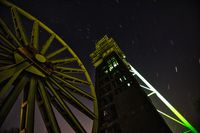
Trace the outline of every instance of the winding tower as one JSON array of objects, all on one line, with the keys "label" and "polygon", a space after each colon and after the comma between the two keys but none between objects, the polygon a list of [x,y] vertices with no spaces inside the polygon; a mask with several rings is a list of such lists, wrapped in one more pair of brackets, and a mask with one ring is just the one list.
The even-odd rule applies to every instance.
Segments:
[{"label": "winding tower", "polygon": [[156,110],[154,106],[152,105],[151,101],[143,91],[139,84],[131,73],[129,68],[125,62],[125,56],[124,54],[113,39],[106,36],[104,36],[101,40],[96,43],[96,50],[90,55],[92,59],[94,65],[96,69],[95,82],[96,92],[98,101],[99,113],[99,128],[98,132],[103,133],[124,133],[143,132],[141,133],[150,132],[169,133],[171,132],[167,125],[163,119]]},{"label": "winding tower", "polygon": [[[196,133],[198,132],[169,102],[129,63],[127,62],[126,57],[122,50],[118,46],[116,42],[111,38],[105,36],[96,43],[96,50],[90,55],[93,64],[96,70],[95,77],[95,86],[98,103],[99,117],[99,125],[98,132],[103,133],[129,133],[138,132],[142,133],[151,132],[167,133],[171,132]],[[178,128],[178,131],[174,129],[174,126]]]}]

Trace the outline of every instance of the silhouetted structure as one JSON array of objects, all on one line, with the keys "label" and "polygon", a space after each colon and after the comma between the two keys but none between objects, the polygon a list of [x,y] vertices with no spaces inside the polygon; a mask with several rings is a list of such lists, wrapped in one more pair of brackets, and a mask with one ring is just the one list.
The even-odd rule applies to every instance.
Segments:
[{"label": "silhouetted structure", "polygon": [[0,131],[0,133],[20,133],[19,129],[17,128],[11,128],[11,129]]},{"label": "silhouetted structure", "polygon": [[132,74],[129,70],[128,65],[126,65],[125,56],[124,54],[113,39],[109,39],[106,35],[101,40],[96,43],[96,49],[90,56],[96,69],[95,82],[97,98],[98,102],[99,114],[99,125],[98,132],[101,133],[145,133],[149,132],[156,133],[170,133],[170,130],[162,118],[156,110],[149,99],[140,87],[138,83]]}]

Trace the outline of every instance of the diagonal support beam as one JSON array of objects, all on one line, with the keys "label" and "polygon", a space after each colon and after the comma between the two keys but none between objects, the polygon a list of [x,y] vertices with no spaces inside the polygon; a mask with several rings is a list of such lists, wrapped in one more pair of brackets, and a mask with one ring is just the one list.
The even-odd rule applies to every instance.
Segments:
[{"label": "diagonal support beam", "polygon": [[154,92],[152,92],[147,95],[149,97],[154,94],[156,93]]},{"label": "diagonal support beam", "polygon": [[129,65],[131,69],[130,70],[131,72],[136,74],[139,79],[144,83],[145,83],[146,86],[157,95],[158,98],[171,110],[171,112],[177,116],[184,125],[186,127],[192,131],[194,133],[198,133],[198,131],[184,118],[171,104],[157,91],[144,77],[135,69],[127,62],[124,63],[128,65]]},{"label": "diagonal support beam", "polygon": [[35,101],[36,85],[37,87],[36,80],[33,78],[31,78],[29,85],[28,84],[24,90],[23,99],[21,107],[20,128],[20,132],[25,131],[23,132],[30,133],[34,133],[34,117],[35,105]]},{"label": "diagonal support beam", "polygon": [[4,101],[1,107],[0,108],[0,128],[2,124],[10,111],[17,99],[20,93],[24,88],[28,80],[29,79],[25,76],[22,78],[21,79],[9,94]]},{"label": "diagonal support beam", "polygon": [[183,123],[180,121],[165,113],[157,109],[158,112],[164,116],[182,125],[185,126],[184,123]]}]

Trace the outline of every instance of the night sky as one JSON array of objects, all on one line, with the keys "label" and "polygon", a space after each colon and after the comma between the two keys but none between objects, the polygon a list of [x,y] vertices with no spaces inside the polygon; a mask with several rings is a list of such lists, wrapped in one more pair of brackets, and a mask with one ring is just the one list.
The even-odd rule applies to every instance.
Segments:
[{"label": "night sky", "polygon": [[[117,42],[126,55],[128,62],[137,70],[190,122],[194,127],[200,130],[200,110],[198,113],[197,104],[197,100],[200,99],[200,20],[199,2],[192,0],[182,0],[178,2],[174,0],[132,0],[132,2],[127,2],[120,0],[83,1],[77,0],[30,0],[32,1],[21,0],[15,1],[13,0],[14,3],[43,22],[55,32],[63,38],[80,58],[90,74],[93,81],[95,72],[88,54],[95,50],[95,42],[101,38],[106,34]],[[37,131],[43,131],[43,127],[39,124]],[[91,123],[88,127],[90,128]]]}]

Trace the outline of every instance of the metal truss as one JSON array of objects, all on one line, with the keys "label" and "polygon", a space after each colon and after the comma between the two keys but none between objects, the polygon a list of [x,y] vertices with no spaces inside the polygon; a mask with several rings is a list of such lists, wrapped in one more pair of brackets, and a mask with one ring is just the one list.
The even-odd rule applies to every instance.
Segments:
[{"label": "metal truss", "polygon": [[140,80],[139,83],[142,89],[147,90],[148,90],[148,92],[147,96],[151,99],[151,98],[154,94],[159,100],[161,100],[164,105],[178,118],[175,118],[169,115],[163,111],[162,111],[158,109],[157,110],[160,114],[166,118],[167,118],[183,126],[188,130],[182,132],[185,133],[198,133],[198,131],[183,117],[169,102],[154,88],[140,73],[125,60],[123,60],[128,67],[130,71],[131,72],[132,72],[134,77],[138,80],[138,79]]}]

